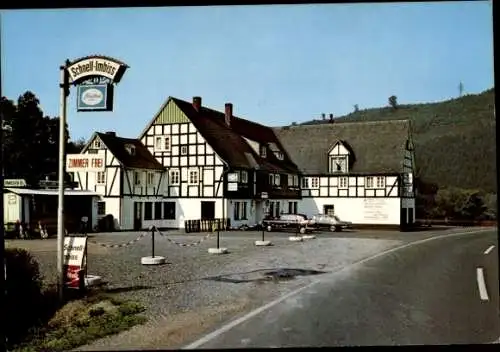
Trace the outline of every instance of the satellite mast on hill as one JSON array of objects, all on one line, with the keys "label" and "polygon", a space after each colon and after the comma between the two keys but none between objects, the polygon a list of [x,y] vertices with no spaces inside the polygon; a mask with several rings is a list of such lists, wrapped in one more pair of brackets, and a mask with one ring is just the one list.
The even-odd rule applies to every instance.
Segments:
[{"label": "satellite mast on hill", "polygon": [[464,86],[462,82],[460,81],[459,85],[458,89],[459,87],[459,96],[462,97],[464,89]]}]

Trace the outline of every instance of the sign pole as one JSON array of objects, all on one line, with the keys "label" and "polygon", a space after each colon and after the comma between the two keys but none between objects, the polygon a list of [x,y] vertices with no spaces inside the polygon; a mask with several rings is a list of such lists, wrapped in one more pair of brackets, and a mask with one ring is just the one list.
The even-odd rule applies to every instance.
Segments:
[{"label": "sign pole", "polygon": [[67,71],[65,66],[60,66],[60,110],[59,143],[58,193],[58,216],[57,221],[58,225],[57,230],[57,260],[58,282],[58,295],[61,302],[64,300],[64,287],[65,283],[64,260],[64,222],[64,202],[65,156],[66,132],[66,111],[67,99],[66,94],[69,89],[67,78]]}]

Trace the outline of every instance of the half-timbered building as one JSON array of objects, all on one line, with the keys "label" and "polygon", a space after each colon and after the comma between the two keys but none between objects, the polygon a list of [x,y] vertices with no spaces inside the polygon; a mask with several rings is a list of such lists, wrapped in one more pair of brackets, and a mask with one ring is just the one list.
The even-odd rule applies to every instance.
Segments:
[{"label": "half-timbered building", "polygon": [[397,225],[402,227],[415,222],[415,198],[413,181],[415,170],[414,151],[409,120],[362,122],[336,122],[323,124],[283,127],[274,129],[285,148],[302,173],[300,212],[310,215],[321,213],[337,214],[342,220],[352,221],[356,225]]},{"label": "half-timbered building", "polygon": [[296,212],[300,196],[299,171],[271,128],[234,116],[232,103],[226,103],[223,113],[203,106],[201,97],[194,97],[191,103],[170,96],[139,137],[141,141],[161,164],[168,170],[168,185],[165,189],[164,197],[175,203],[176,227],[184,227],[184,220],[225,218],[230,220],[231,226],[237,226],[244,223],[249,224],[260,222],[266,214],[277,215],[281,212]]},{"label": "half-timbered building", "polygon": [[119,137],[113,131],[104,133],[94,133],[80,154],[69,155],[66,164],[67,171],[71,174],[74,181],[78,183],[80,189],[93,191],[99,194],[101,198],[97,205],[97,218],[101,218],[107,215],[113,215],[115,229],[126,230],[147,228],[153,224],[159,227],[172,227],[176,220],[175,206],[169,201],[163,198],[166,189],[167,181],[165,169],[151,154],[139,140]]}]

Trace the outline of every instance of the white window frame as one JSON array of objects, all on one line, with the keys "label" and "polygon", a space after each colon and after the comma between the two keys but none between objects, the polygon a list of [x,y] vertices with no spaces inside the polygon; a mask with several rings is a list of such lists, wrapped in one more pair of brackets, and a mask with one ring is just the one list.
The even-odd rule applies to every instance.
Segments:
[{"label": "white window frame", "polygon": [[299,177],[297,175],[293,175],[293,186],[298,187],[299,185]]},{"label": "white window frame", "polygon": [[154,185],[155,177],[155,173],[153,172],[148,172],[147,175],[147,185]]},{"label": "white window frame", "polygon": [[99,185],[105,185],[106,183],[106,171],[97,171],[96,174],[96,184]]},{"label": "white window frame", "polygon": [[188,170],[188,184],[191,185],[195,185],[199,184],[199,170],[195,169],[192,169]]},{"label": "white window frame", "polygon": [[310,181],[311,187],[311,189],[315,189],[319,188],[319,186],[320,182],[319,177],[311,177],[311,183]]},{"label": "white window frame", "polygon": [[[330,156],[330,167],[331,173],[347,173],[349,170],[348,160],[348,156],[344,155],[339,156],[337,155],[333,156]],[[338,171],[336,170],[335,163],[336,160],[343,160],[344,162],[344,170]]]},{"label": "white window frame", "polygon": [[248,183],[248,172],[244,170],[243,169],[240,173],[240,180],[238,180],[242,183]]},{"label": "white window frame", "polygon": [[92,148],[95,149],[100,149],[101,147],[101,141],[97,138],[93,141],[92,146]]},{"label": "white window frame", "polygon": [[134,186],[140,186],[142,183],[141,176],[141,172],[137,171],[134,171],[133,174],[133,182]]},{"label": "white window frame", "polygon": [[383,176],[377,176],[376,179],[376,188],[385,188],[386,184],[385,183],[385,177]]},{"label": "white window frame", "polygon": [[247,202],[245,201],[236,201],[238,202],[234,202],[233,217],[235,221],[244,220],[248,220],[248,215]]},{"label": "white window frame", "polygon": [[375,188],[375,181],[373,176],[366,176],[365,179],[365,187],[370,189]]},{"label": "white window frame", "polygon": [[169,136],[155,136],[154,139],[154,151],[157,152],[170,152],[171,150],[171,137]]},{"label": "white window frame", "polygon": [[176,169],[173,169],[169,171],[169,184],[172,185],[179,185],[180,183],[180,170]]},{"label": "white window frame", "polygon": [[269,183],[272,187],[275,183],[275,175],[273,174],[269,174]]},{"label": "white window frame", "polygon": [[280,174],[275,174],[274,177],[274,185],[276,186],[280,186],[281,184],[281,179]]},{"label": "white window frame", "polygon": [[347,176],[342,176],[338,178],[338,185],[339,189],[347,189],[348,187],[348,180]]},{"label": "white window frame", "polygon": [[293,181],[293,175],[291,175],[289,174],[287,178],[287,183],[288,181],[287,185],[290,186],[294,186]]}]

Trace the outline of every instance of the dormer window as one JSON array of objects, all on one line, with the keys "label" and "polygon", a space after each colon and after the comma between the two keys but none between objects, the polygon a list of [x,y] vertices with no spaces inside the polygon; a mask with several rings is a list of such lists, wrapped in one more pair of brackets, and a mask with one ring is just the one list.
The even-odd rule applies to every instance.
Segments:
[{"label": "dormer window", "polygon": [[265,146],[261,146],[260,149],[260,154],[261,158],[266,158],[267,155],[266,148]]},{"label": "dormer window", "polygon": [[348,171],[348,160],[347,156],[331,156],[330,159],[330,169],[332,173],[347,173]]},{"label": "dormer window", "polygon": [[128,144],[124,146],[126,147],[125,148],[127,152],[129,155],[134,156],[136,155],[136,149],[134,145]]},{"label": "dormer window", "polygon": [[92,144],[92,148],[96,149],[100,149],[101,147],[101,142],[97,137],[97,140],[96,138]]},{"label": "dormer window", "polygon": [[284,156],[283,153],[278,151],[279,152],[275,152],[275,156],[280,160],[283,160]]}]

